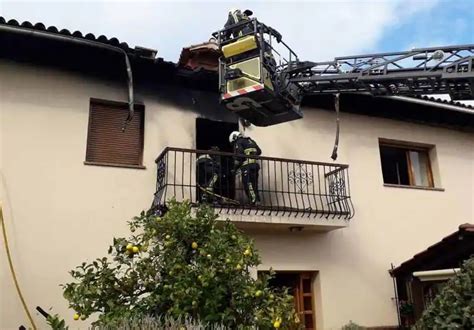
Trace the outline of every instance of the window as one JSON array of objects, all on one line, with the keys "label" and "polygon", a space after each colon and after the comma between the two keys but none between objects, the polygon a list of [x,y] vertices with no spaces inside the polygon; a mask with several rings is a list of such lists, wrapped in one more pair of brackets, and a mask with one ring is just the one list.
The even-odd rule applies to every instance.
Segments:
[{"label": "window", "polygon": [[424,147],[406,144],[397,144],[390,142],[381,141],[379,145],[384,183],[388,184],[408,186],[429,187],[434,187],[433,179],[429,154],[431,147]]},{"label": "window", "polygon": [[90,105],[89,122],[86,157],[85,164],[90,165],[99,165],[125,167],[144,168],[142,164],[144,133],[144,107],[141,105],[136,105],[133,119],[127,126],[126,130],[122,132],[123,125],[128,115],[128,104],[125,103],[91,99]]},{"label": "window", "polygon": [[[315,313],[313,283],[315,276],[315,272],[277,272],[269,282],[269,285],[273,288],[280,289],[287,288],[289,294],[293,296],[294,302],[295,310],[304,326],[304,329],[315,329]],[[258,272],[262,274],[266,272]]]}]

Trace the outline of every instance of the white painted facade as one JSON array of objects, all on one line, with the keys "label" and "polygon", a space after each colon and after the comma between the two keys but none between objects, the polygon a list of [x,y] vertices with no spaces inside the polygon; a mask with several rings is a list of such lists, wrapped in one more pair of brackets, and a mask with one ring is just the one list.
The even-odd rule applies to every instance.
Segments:
[{"label": "white painted facade", "polygon": [[[217,99],[217,95],[182,90],[179,94],[180,102],[174,102],[163,89],[152,92],[137,92],[138,101],[145,105],[145,119],[144,170],[84,165],[86,146],[90,98],[127,101],[127,93],[123,83],[112,84],[78,74],[0,60],[0,199],[2,204],[17,275],[29,306],[39,327],[45,328],[44,318],[33,311],[38,305],[63,315],[74,328],[87,327],[85,322],[72,323],[72,311],[68,309],[59,284],[70,280],[68,271],[83,261],[104,255],[113,236],[126,234],[126,221],[151,205],[156,181],[155,158],[166,146],[195,148],[195,118],[200,115],[189,100],[195,98]],[[318,271],[314,282],[317,329],[337,329],[351,320],[365,326],[397,325],[397,318],[392,279],[387,272],[392,262],[396,265],[457,229],[460,224],[472,221],[474,213],[474,134],[385,119],[342,113],[341,118],[341,137],[338,163],[349,164],[351,194],[356,212],[348,227],[327,232],[277,230],[270,223],[248,232],[255,240],[263,261],[260,269],[304,271]],[[304,119],[271,127],[250,129],[246,133],[258,142],[266,156],[327,162],[332,149],[335,127],[333,113],[304,108]],[[380,138],[435,145],[432,160],[436,186],[444,190],[421,190],[386,187],[383,183],[378,142]],[[1,299],[0,329],[15,329],[28,323],[15,290],[3,246],[0,253]],[[259,215],[239,221],[259,221]],[[272,219],[277,223],[288,219]]]}]

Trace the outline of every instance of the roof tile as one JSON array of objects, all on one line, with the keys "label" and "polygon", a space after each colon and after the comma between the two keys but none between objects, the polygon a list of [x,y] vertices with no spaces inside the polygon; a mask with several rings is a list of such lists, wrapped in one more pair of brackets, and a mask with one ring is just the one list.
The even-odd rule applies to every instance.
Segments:
[{"label": "roof tile", "polygon": [[61,34],[67,36],[73,36],[78,38],[82,38],[114,46],[119,47],[130,53],[134,52],[133,48],[129,48],[128,44],[124,42],[121,42],[118,38],[114,37],[110,38],[110,39],[103,35],[96,38],[94,34],[90,33],[85,33],[76,30],[72,33],[67,29],[60,29],[55,26],[50,26],[46,27],[43,23],[39,22],[34,24],[29,21],[25,21],[20,24],[17,20],[11,19],[7,21],[4,17],[0,16],[0,24],[4,24],[12,26],[20,26],[23,28],[43,31],[45,30],[48,32]]}]

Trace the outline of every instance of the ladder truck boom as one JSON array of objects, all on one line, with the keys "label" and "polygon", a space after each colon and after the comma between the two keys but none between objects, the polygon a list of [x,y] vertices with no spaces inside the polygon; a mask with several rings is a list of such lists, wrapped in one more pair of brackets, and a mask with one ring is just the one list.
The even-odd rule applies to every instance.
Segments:
[{"label": "ladder truck boom", "polygon": [[359,93],[369,93],[373,95],[397,95],[412,96],[428,94],[449,94],[453,100],[474,100],[474,45],[465,45],[414,49],[410,51],[339,57],[327,62],[300,61],[297,55],[282,39],[281,35],[274,29],[254,19],[250,19],[214,33],[222,55],[219,61],[219,85],[221,96],[221,101],[228,109],[257,126],[267,126],[302,118],[300,107],[303,96],[320,94]]},{"label": "ladder truck boom", "polygon": [[287,64],[287,69],[291,77],[290,81],[299,87],[304,95],[324,93],[359,92],[368,92],[376,95],[380,94],[403,95],[438,94],[449,94],[453,100],[474,99],[474,45],[461,45],[444,47],[414,49],[410,51],[341,57],[337,58],[330,62],[308,63],[302,66],[295,62]]}]

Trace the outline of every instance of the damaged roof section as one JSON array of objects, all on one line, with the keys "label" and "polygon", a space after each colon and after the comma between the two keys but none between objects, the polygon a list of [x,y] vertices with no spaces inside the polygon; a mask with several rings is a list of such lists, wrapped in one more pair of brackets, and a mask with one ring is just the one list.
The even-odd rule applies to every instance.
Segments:
[{"label": "damaged roof section", "polygon": [[221,54],[219,47],[215,41],[211,40],[209,42],[193,45],[183,48],[177,65],[181,68],[190,70],[194,71],[203,69],[214,72],[218,72],[218,61]]},{"label": "damaged roof section", "polygon": [[[110,38],[103,35],[96,37],[93,33],[74,32],[41,23],[32,23],[28,21],[21,23],[0,17],[0,57],[62,69],[71,70],[111,80],[122,80],[126,78],[123,55],[95,47],[85,47],[73,41],[82,40],[102,44],[122,50],[129,56],[133,73],[133,78],[136,83],[160,83],[171,84],[176,82],[183,86],[218,93],[218,64],[221,53],[214,39],[207,42],[183,48],[178,63],[167,62],[157,56],[156,50],[139,47],[132,47],[114,37]],[[459,130],[474,132],[474,107],[463,103],[438,99],[434,97],[408,97],[390,96],[374,97],[362,94],[342,94],[341,99],[341,111],[359,114],[444,127]],[[316,95],[303,98],[303,105],[321,109],[334,110],[334,99],[333,95]],[[62,42],[39,37],[46,34],[61,36]],[[12,33],[16,29],[21,29],[23,33]]]}]

